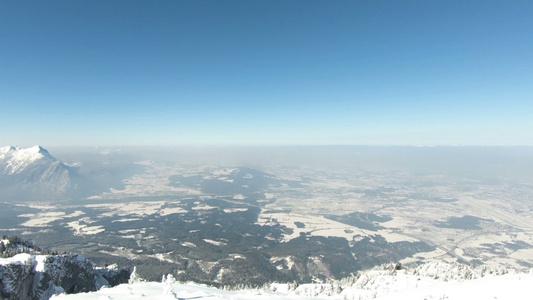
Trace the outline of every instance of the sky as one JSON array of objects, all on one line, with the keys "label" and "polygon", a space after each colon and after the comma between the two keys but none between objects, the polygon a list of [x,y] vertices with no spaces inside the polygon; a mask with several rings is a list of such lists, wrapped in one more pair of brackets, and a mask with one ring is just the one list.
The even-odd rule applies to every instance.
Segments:
[{"label": "sky", "polygon": [[98,1],[20,1],[2,0],[0,4],[0,122],[0,144],[26,146],[37,144],[45,146],[195,145],[533,145],[533,1],[395,1],[341,1],[264,1],[260,0],[224,1]]}]

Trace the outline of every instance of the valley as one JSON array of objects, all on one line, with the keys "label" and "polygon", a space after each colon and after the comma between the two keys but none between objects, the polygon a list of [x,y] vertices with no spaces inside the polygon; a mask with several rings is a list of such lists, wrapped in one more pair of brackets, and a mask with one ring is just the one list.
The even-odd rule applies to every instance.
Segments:
[{"label": "valley", "polygon": [[401,170],[369,170],[357,166],[327,167],[255,165],[183,164],[174,162],[145,160],[134,163],[143,167],[143,171],[124,179],[124,188],[110,190],[88,197],[60,203],[36,202],[4,203],[0,218],[0,233],[24,236],[44,248],[80,253],[98,264],[118,263],[123,266],[136,267],[141,277],[158,281],[164,274],[172,274],[179,280],[213,284],[219,286],[242,284],[258,286],[267,282],[322,282],[346,277],[359,271],[387,263],[401,263],[405,265],[444,261],[511,269],[526,270],[533,266],[533,218],[532,185],[520,182],[486,182],[444,174],[423,174]]}]

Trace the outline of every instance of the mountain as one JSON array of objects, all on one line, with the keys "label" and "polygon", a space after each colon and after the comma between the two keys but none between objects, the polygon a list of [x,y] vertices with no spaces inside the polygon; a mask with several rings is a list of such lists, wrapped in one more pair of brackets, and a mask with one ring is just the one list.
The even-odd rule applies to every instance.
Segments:
[{"label": "mountain", "polygon": [[43,254],[42,250],[36,247],[31,243],[15,236],[9,237],[4,236],[0,241],[0,300],[7,299],[12,300],[16,299],[25,300],[48,300],[53,294],[68,293],[75,293],[95,291],[104,286],[112,286],[127,282],[131,273],[114,265],[104,269],[95,268],[91,262],[81,256],[69,254],[57,255],[49,255]]},{"label": "mountain", "polygon": [[75,188],[72,183],[71,178],[72,174],[75,170],[61,162],[51,155],[47,150],[37,145],[32,147],[23,149],[13,146],[9,146],[0,148],[0,195],[18,199],[19,200],[32,200],[43,196],[57,198],[61,198]]}]

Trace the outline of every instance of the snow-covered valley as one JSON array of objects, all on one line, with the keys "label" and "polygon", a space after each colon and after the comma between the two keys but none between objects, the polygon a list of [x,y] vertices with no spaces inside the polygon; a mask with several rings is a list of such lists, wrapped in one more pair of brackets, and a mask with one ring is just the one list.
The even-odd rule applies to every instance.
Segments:
[{"label": "snow-covered valley", "polygon": [[[90,284],[91,294],[78,294],[79,297],[172,297],[180,299],[211,297],[223,299],[288,298],[312,297],[338,299],[412,299],[413,294],[422,299],[464,299],[465,295],[486,295],[487,299],[507,299],[512,293],[501,294],[500,290],[523,291],[531,279],[529,271],[533,265],[533,207],[531,203],[533,188],[526,177],[509,178],[491,172],[492,179],[474,179],[462,174],[449,174],[434,167],[423,173],[409,167],[373,169],[375,162],[350,161],[341,165],[302,164],[288,167],[284,164],[249,164],[239,160],[221,163],[209,159],[194,163],[163,159],[153,160],[128,154],[111,154],[105,151],[76,160],[76,156],[65,156],[76,163],[68,164],[56,159],[44,148],[38,146],[27,149],[6,146],[1,150],[4,169],[2,180],[21,183],[16,187],[40,186],[45,178],[53,183],[53,177],[46,177],[49,163],[64,166],[76,175],[77,185],[90,178],[113,185],[100,185],[85,197],[59,201],[31,201],[23,196],[21,202],[4,196],[0,216],[0,234],[17,235],[34,242],[45,249],[82,255],[98,266],[117,264],[131,271],[136,266],[138,276],[147,280],[96,291],[102,285]],[[37,288],[33,295],[69,292],[73,285],[61,286],[61,279],[48,288],[30,275],[20,280]],[[39,273],[45,260],[41,256],[16,263],[30,274]],[[2,262],[9,265],[16,251]],[[17,281],[18,275],[8,272],[11,279]],[[30,291],[22,285],[18,293]],[[389,267],[402,264],[399,270]]]}]

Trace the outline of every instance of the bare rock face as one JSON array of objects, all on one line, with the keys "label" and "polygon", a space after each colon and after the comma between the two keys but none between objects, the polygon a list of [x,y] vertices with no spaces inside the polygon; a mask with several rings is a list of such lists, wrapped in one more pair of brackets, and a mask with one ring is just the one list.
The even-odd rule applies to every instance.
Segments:
[{"label": "bare rock face", "polygon": [[95,270],[97,281],[97,286],[101,286],[105,285],[114,286],[124,283],[128,283],[132,274],[131,270],[120,268],[117,264],[113,264],[105,268],[100,268]]},{"label": "bare rock face", "polygon": [[87,292],[96,290],[96,280],[92,264],[87,260],[80,256],[74,255],[64,255],[52,256],[23,254],[19,254],[9,259],[10,263],[0,265],[0,299],[49,299],[52,295],[64,292],[69,293]]},{"label": "bare rock face", "polygon": [[44,265],[40,271],[36,272],[34,280],[34,286],[32,299],[42,299],[44,295],[53,294],[58,287],[68,294],[93,291],[96,289],[96,283],[93,265],[89,261],[82,257],[77,255],[62,255],[60,256],[47,256],[42,262]]},{"label": "bare rock face", "polygon": [[5,265],[0,264],[0,299],[28,299],[23,297],[21,295],[29,295],[34,276],[31,268],[28,264],[24,263],[13,263]]}]

